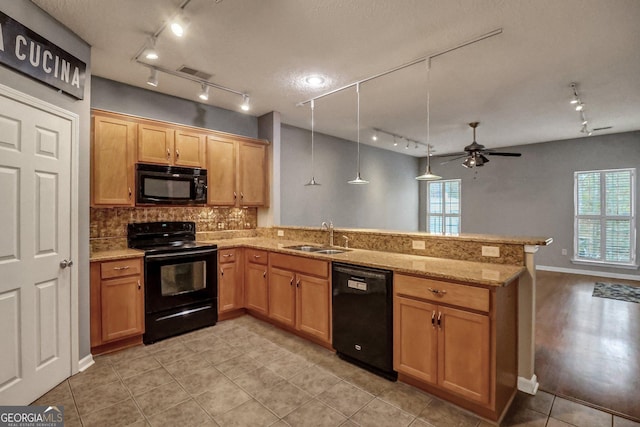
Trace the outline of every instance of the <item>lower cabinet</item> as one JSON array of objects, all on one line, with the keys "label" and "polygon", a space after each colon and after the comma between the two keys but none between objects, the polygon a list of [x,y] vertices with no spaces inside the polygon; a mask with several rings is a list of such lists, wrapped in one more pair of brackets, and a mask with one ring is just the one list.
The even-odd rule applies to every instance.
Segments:
[{"label": "lower cabinet", "polygon": [[93,355],[111,351],[140,343],[144,332],[144,282],[142,258],[132,258],[112,261],[92,262],[90,267],[91,277],[90,292],[91,308],[91,347]]},{"label": "lower cabinet", "polygon": [[271,253],[269,261],[269,290],[268,294],[269,302],[269,317],[282,325],[290,327],[325,343],[330,343],[331,296],[329,276],[329,262],[276,253]]},{"label": "lower cabinet", "polygon": [[[218,253],[219,261],[218,284],[218,308],[219,320],[226,318],[233,317],[233,313],[240,313],[244,306],[243,295],[243,287],[241,263],[241,249],[236,248],[232,249],[221,249]],[[227,317],[230,313],[232,315]]]},{"label": "lower cabinet", "polygon": [[394,278],[394,368],[400,375],[401,379],[493,420],[498,420],[516,390],[517,382],[517,333],[516,329],[517,281],[505,287],[491,289],[396,274]]},{"label": "lower cabinet", "polygon": [[245,249],[245,256],[244,286],[245,294],[245,307],[250,310],[266,316],[269,310],[268,291],[268,277],[267,273],[268,267],[267,263],[268,259],[268,252],[259,250],[249,249]]}]

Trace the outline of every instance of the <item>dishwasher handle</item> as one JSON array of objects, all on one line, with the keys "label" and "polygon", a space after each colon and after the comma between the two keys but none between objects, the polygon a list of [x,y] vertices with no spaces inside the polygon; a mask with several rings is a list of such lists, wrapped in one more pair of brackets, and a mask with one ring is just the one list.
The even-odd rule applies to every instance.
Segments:
[{"label": "dishwasher handle", "polygon": [[377,270],[371,270],[366,268],[350,267],[341,265],[337,265],[333,264],[333,273],[342,273],[351,276],[356,280],[361,281],[365,281],[369,279],[386,280],[391,271]]}]

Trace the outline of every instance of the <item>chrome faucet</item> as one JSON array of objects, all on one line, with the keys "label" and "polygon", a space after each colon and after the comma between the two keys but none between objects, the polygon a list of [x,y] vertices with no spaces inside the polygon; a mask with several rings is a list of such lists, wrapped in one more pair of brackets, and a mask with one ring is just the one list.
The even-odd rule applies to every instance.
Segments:
[{"label": "chrome faucet", "polygon": [[328,225],[327,222],[322,222],[321,227],[321,229],[326,230],[328,230],[329,234],[329,246],[333,247],[334,245],[334,227],[333,222],[329,221]]}]

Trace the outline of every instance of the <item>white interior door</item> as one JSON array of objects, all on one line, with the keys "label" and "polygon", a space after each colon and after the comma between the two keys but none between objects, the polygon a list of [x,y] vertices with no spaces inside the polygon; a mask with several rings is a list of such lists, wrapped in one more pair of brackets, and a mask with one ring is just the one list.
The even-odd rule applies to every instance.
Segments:
[{"label": "white interior door", "polygon": [[31,104],[28,96],[18,96],[0,87],[0,242],[0,405],[21,405],[28,404],[71,375],[71,268],[62,268],[60,262],[71,257],[71,175],[72,167],[71,152],[74,128],[72,119],[56,112],[56,107],[44,108],[45,104],[36,100]]}]

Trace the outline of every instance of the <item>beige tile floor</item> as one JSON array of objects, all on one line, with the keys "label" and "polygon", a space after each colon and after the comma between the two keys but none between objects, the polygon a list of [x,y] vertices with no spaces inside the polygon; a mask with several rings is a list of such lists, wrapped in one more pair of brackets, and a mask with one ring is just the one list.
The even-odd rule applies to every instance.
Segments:
[{"label": "beige tile floor", "polygon": [[[34,403],[64,405],[66,426],[235,426],[376,426],[434,426],[483,427],[491,425],[449,404],[409,386],[384,380],[343,361],[329,351],[248,316],[222,322],[214,326],[147,346],[140,346],[95,359],[95,365],[63,382]],[[640,427],[638,424],[540,391],[535,397],[519,393],[503,425],[507,426],[558,427],[575,426]]]}]

